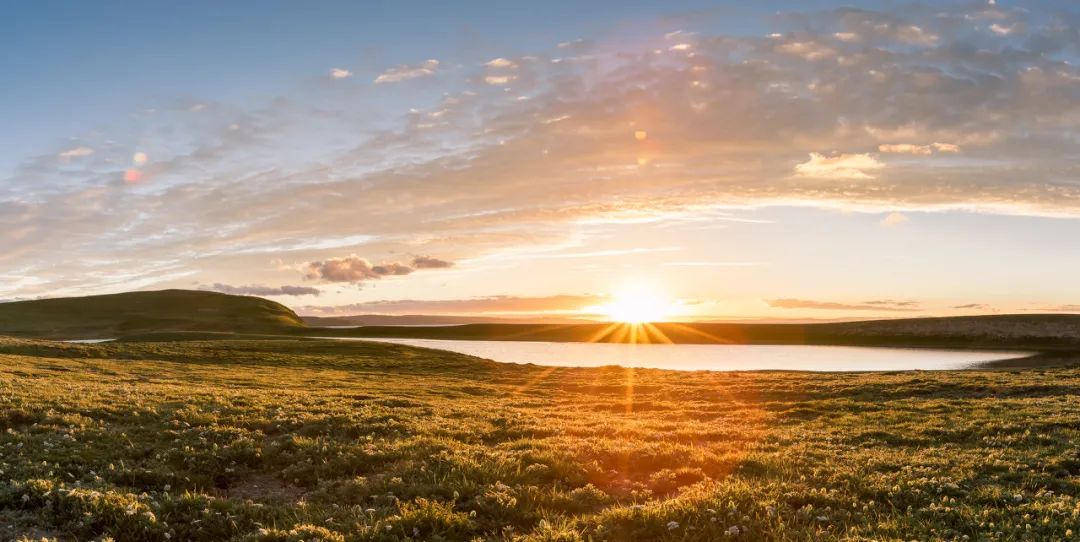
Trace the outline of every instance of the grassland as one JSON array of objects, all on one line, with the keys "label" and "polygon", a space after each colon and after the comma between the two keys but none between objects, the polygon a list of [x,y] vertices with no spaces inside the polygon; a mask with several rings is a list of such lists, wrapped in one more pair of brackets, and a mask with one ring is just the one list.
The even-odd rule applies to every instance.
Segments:
[{"label": "grassland", "polygon": [[1070,540],[1080,529],[1080,368],[874,374],[748,373],[693,373],[617,368],[583,369],[504,365],[450,353],[394,345],[303,340],[234,340],[73,345],[21,339],[0,340],[0,539],[233,540],[260,541],[339,540]]}]

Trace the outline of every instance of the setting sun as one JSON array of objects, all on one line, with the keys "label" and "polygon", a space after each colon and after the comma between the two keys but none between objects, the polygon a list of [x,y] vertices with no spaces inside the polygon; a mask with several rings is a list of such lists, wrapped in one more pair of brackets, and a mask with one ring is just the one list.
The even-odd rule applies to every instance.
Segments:
[{"label": "setting sun", "polygon": [[625,323],[637,324],[661,321],[675,314],[676,305],[657,292],[641,286],[633,286],[622,289],[615,293],[611,302],[600,307],[601,312],[614,321]]}]

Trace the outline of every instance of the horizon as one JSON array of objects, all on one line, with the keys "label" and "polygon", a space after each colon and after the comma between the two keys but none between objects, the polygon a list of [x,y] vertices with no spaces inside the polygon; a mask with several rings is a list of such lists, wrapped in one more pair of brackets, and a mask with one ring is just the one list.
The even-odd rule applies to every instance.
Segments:
[{"label": "horizon", "polygon": [[466,3],[417,9],[397,3],[195,3],[99,6],[69,2],[10,5],[0,38],[0,67],[11,76],[0,97],[8,105],[0,157],[0,301],[180,288],[267,297],[309,317],[370,314],[521,318],[593,318],[622,321],[824,322],[966,315],[1080,313],[1080,155],[1075,143],[1080,125],[1080,6],[1051,2],[966,1],[927,3],[814,0],[793,8],[785,2],[630,2]]}]

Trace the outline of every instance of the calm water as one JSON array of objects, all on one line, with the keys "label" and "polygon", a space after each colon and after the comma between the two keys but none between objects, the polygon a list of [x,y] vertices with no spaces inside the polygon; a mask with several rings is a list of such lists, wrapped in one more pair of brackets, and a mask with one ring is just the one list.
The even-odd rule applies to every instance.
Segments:
[{"label": "calm water", "polygon": [[383,339],[350,339],[344,340],[368,340],[447,350],[503,362],[552,366],[592,367],[611,365],[640,368],[728,371],[741,370],[869,371],[922,370],[944,370],[969,368],[983,362],[1026,356],[1024,352],[949,351],[943,350],[823,346],[725,345],[645,345],[593,343],[567,343],[504,341],[471,341],[387,338]]}]

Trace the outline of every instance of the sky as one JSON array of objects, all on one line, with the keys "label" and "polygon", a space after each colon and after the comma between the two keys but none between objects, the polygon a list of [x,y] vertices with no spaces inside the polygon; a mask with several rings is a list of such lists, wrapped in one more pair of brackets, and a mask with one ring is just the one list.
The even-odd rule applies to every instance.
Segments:
[{"label": "sky", "polygon": [[312,316],[373,313],[593,317],[629,291],[664,300],[670,320],[803,320],[1080,311],[1080,5],[1066,1],[838,2],[823,1],[362,2],[33,2],[5,5],[0,31],[0,301],[180,287],[264,296]]}]

